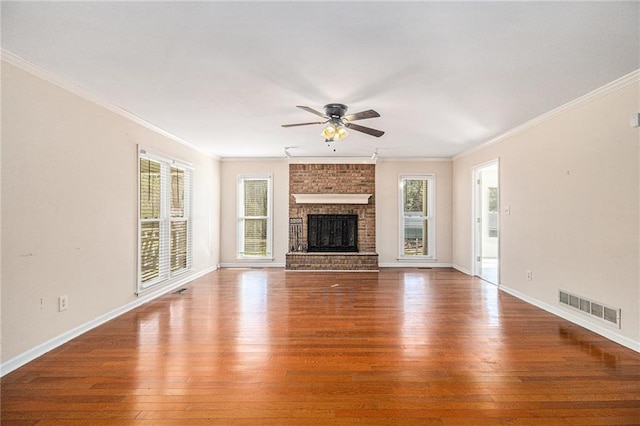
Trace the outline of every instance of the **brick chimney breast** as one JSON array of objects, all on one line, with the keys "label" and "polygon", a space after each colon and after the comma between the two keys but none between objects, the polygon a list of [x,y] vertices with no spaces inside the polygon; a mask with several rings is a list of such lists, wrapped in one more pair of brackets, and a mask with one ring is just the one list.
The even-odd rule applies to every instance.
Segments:
[{"label": "brick chimney breast", "polygon": [[[307,242],[307,218],[309,214],[354,214],[358,216],[358,253],[348,254],[314,253],[300,253],[297,247],[295,252],[287,254],[287,269],[321,270],[378,270],[375,242],[375,164],[289,164],[289,218],[297,222],[302,221],[300,240],[303,252]],[[366,204],[347,204],[343,203],[329,204],[298,204],[293,194],[371,194]]]}]

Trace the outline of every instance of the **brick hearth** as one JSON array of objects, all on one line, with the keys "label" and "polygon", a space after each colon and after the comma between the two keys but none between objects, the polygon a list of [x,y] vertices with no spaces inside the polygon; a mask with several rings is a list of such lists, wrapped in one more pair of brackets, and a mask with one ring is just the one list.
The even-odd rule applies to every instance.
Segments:
[{"label": "brick hearth", "polygon": [[286,257],[286,270],[292,270],[307,271],[311,270],[326,271],[378,271],[378,253],[288,253]]}]

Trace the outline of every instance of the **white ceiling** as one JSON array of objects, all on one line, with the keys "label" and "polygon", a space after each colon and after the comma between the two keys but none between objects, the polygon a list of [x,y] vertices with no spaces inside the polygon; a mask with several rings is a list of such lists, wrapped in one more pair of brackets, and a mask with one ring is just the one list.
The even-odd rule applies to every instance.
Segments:
[{"label": "white ceiling", "polygon": [[[2,2],[2,48],[186,141],[220,157],[283,157],[285,146],[293,156],[371,156],[376,149],[381,157],[450,157],[478,145],[609,82],[640,68],[640,2],[130,2]],[[329,102],[347,103],[351,113],[374,108],[382,117],[356,122],[387,132],[380,139],[353,131],[331,151],[320,134],[322,126],[282,128],[280,124],[315,121],[319,118],[294,106],[305,105],[319,110]]]}]

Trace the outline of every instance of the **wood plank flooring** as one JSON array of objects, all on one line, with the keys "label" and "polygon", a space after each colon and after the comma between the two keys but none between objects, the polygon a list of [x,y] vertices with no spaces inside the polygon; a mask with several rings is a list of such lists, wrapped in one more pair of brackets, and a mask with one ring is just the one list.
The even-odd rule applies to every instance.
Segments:
[{"label": "wood plank flooring", "polygon": [[450,425],[515,424],[522,425],[595,425],[640,424],[640,354],[498,291],[494,286],[451,269],[384,269],[379,273],[314,273],[286,272],[280,269],[221,269],[192,282],[182,294],[168,294],[83,335],[2,378],[1,409],[2,425],[56,425],[81,424],[172,425],[176,424],[273,425],[391,424]]}]

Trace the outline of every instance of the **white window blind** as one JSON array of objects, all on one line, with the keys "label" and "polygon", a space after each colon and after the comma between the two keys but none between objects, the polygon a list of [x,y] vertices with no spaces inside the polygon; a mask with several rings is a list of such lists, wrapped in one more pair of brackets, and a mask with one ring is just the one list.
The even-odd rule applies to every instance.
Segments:
[{"label": "white window blind", "polygon": [[191,182],[192,170],[189,165],[151,153],[146,150],[140,150],[139,155],[139,272],[138,289],[141,290],[166,281],[190,269],[192,257],[191,194]]},{"label": "white window blind", "polygon": [[434,188],[435,176],[427,174],[423,175],[399,175],[399,210],[400,226],[399,233],[400,237],[399,258],[420,258],[431,259],[435,258],[435,251]]},{"label": "white window blind", "polygon": [[247,175],[241,175],[238,179],[238,258],[272,258],[272,246],[271,179],[270,175],[259,176]]}]

